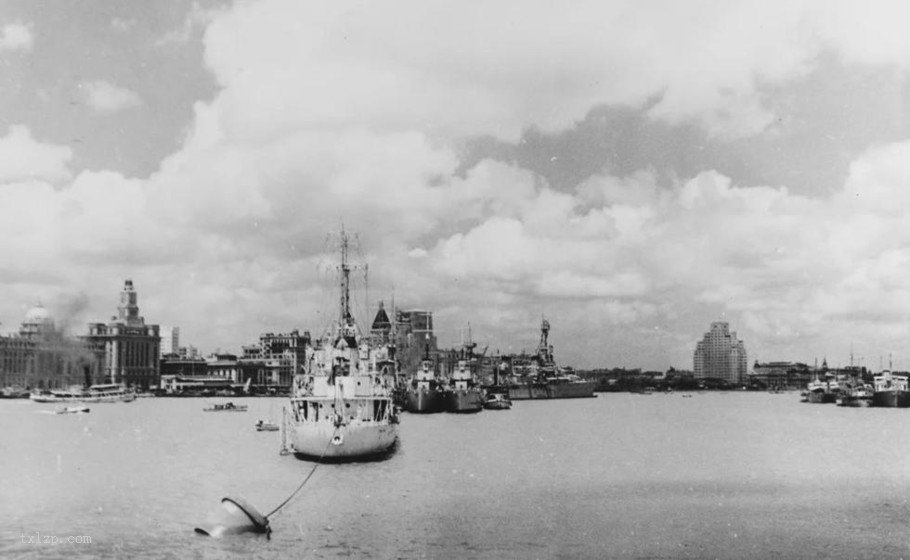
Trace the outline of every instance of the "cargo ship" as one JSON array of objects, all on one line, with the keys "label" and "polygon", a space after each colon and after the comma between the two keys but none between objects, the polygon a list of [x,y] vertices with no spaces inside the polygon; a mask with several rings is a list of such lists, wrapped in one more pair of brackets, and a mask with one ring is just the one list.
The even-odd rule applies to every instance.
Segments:
[{"label": "cargo ship", "polygon": [[596,381],[580,379],[571,368],[561,368],[556,365],[552,346],[548,344],[549,321],[542,319],[540,339],[536,355],[526,359],[520,357],[513,359],[511,376],[508,385],[508,397],[512,400],[578,398],[593,398]]}]

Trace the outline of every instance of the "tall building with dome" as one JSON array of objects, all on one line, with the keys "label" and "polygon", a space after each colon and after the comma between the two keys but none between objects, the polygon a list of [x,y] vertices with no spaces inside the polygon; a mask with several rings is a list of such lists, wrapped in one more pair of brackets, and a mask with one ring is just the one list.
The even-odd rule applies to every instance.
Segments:
[{"label": "tall building with dome", "polygon": [[737,384],[745,381],[748,367],[746,350],[743,342],[737,338],[736,333],[729,330],[729,324],[725,322],[713,322],[711,328],[697,344],[694,354],[694,377],[702,379],[711,378]]},{"label": "tall building with dome", "polygon": [[121,293],[118,315],[112,317],[109,323],[89,323],[89,335],[83,337],[91,346],[102,364],[101,373],[105,382],[118,383],[146,390],[160,386],[160,372],[159,368],[160,346],[159,325],[146,324],[144,318],[139,315],[138,295],[134,288],[132,280],[126,279]]},{"label": "tall building with dome", "polygon": [[96,357],[84,341],[67,336],[57,328],[49,311],[40,302],[26,312],[18,332],[8,336],[0,336],[0,388],[12,387],[33,390],[64,389],[74,385],[89,385],[97,377],[100,367]]}]

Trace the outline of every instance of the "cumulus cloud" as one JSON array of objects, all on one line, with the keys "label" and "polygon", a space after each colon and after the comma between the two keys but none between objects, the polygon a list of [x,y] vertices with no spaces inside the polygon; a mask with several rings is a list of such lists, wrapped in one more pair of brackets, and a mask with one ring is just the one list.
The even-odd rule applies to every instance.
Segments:
[{"label": "cumulus cloud", "polygon": [[72,150],[66,146],[56,145],[39,142],[33,138],[29,129],[21,125],[13,125],[8,128],[7,135],[0,138],[0,184],[32,179],[41,181],[56,182],[68,179],[70,175],[68,164],[72,157]]},{"label": "cumulus cloud", "polygon": [[[630,365],[688,365],[694,340],[718,314],[726,314],[755,354],[804,359],[807,344],[832,352],[853,335],[880,346],[879,332],[899,333],[910,301],[900,284],[908,271],[905,200],[910,147],[901,143],[876,147],[855,160],[841,192],[813,199],[777,185],[740,184],[715,166],[704,164],[664,185],[647,165],[621,173],[602,168],[559,190],[524,165],[481,158],[463,167],[458,146],[477,134],[515,140],[531,125],[545,132],[566,128],[602,103],[644,107],[649,118],[668,123],[693,123],[718,138],[744,138],[769,128],[776,115],[762,97],[760,85],[803,77],[826,48],[860,60],[903,65],[905,60],[888,54],[899,35],[887,33],[863,47],[839,18],[822,18],[813,4],[724,3],[720,5],[615,3],[524,3],[520,13],[499,4],[476,10],[459,3],[413,2],[396,6],[268,0],[240,3],[214,15],[205,32],[205,60],[221,87],[214,99],[197,103],[183,145],[148,179],[132,179],[113,172],[82,172],[63,189],[52,183],[64,174],[70,153],[36,144],[23,130],[12,130],[0,147],[51,154],[37,175],[0,165],[0,233],[12,241],[0,250],[5,262],[26,262],[45,272],[64,270],[70,283],[96,286],[98,278],[133,276],[160,318],[200,335],[200,344],[237,345],[255,338],[260,329],[311,327],[325,314],[316,303],[316,264],[332,257],[323,235],[343,223],[360,233],[370,266],[372,293],[395,293],[398,303],[434,309],[442,340],[454,343],[465,321],[496,335],[506,347],[534,346],[540,314],[552,319],[555,338],[580,365],[617,364],[616,356],[652,360],[648,347],[660,346],[664,362]],[[83,85],[96,110],[112,112],[141,103],[137,95],[102,81]]]},{"label": "cumulus cloud", "polygon": [[658,94],[661,98],[650,110],[651,117],[673,123],[696,121],[713,134],[725,137],[748,136],[769,128],[777,115],[761,94],[759,86],[784,82],[808,74],[822,50],[834,49],[868,61],[903,63],[889,51],[903,52],[900,33],[879,35],[874,32],[879,18],[858,31],[845,26],[854,10],[849,3],[840,5],[837,18],[813,3],[678,3],[580,2],[571,9],[545,2],[522,3],[520,18],[509,4],[486,6],[482,14],[448,2],[412,2],[391,10],[378,6],[338,2],[304,3],[274,0],[240,5],[213,21],[206,33],[206,60],[226,92],[217,103],[224,108],[226,129],[262,134],[300,126],[332,126],[355,122],[379,128],[404,128],[451,136],[486,134],[513,140],[529,125],[548,131],[564,129],[599,104],[638,104]]},{"label": "cumulus cloud", "polygon": [[203,8],[195,1],[189,10],[180,26],[167,32],[156,41],[156,46],[160,47],[171,45],[178,45],[187,43],[194,34],[201,28],[203,28],[213,20],[222,11],[218,8],[208,9]]},{"label": "cumulus cloud", "polygon": [[82,92],[87,103],[96,112],[102,114],[111,114],[142,105],[142,100],[136,93],[128,89],[120,87],[103,80],[89,81],[80,83],[79,87]]},{"label": "cumulus cloud", "polygon": [[20,22],[6,24],[0,27],[0,52],[7,50],[9,51],[20,50],[26,51],[31,50],[34,40],[30,26]]}]

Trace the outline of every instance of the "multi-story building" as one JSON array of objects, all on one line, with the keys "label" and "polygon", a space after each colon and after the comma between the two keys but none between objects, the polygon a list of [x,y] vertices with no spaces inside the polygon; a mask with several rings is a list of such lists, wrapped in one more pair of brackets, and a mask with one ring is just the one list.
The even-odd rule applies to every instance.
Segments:
[{"label": "multi-story building", "polygon": [[370,335],[375,344],[385,344],[392,343],[392,324],[384,307],[384,302],[380,301],[378,310],[371,325]]},{"label": "multi-story building", "polygon": [[730,332],[728,322],[714,322],[711,326],[711,330],[705,334],[703,339],[698,342],[694,354],[694,372],[697,379],[711,378],[737,384],[745,381],[748,368],[746,350],[742,341],[738,339],[735,332]]},{"label": "multi-story building", "polygon": [[295,329],[289,333],[265,333],[261,335],[258,344],[242,346],[243,353],[239,361],[242,372],[241,378],[247,375],[254,375],[251,384],[256,391],[286,390],[290,388],[294,375],[300,372],[305,365],[307,348],[312,340],[309,331],[300,332]]},{"label": "multi-story building", "polygon": [[101,373],[105,380],[114,383],[121,383],[146,390],[160,385],[159,359],[160,355],[159,325],[147,325],[143,317],[139,315],[138,296],[133,286],[132,280],[126,279],[122,293],[117,315],[108,323],[89,323],[89,335],[83,338],[91,345],[103,364]]},{"label": "multi-story building", "polygon": [[425,355],[436,356],[438,349],[436,336],[434,332],[432,312],[423,310],[398,310],[395,314],[395,335],[396,353],[399,364],[399,371],[405,374],[413,373],[419,366]]},{"label": "multi-story building", "polygon": [[179,327],[170,327],[162,326],[160,329],[161,344],[160,342],[160,356],[163,357],[170,354],[179,354],[180,350],[180,346],[179,342],[180,336],[180,331]]},{"label": "multi-story building", "polygon": [[8,336],[0,336],[0,388],[13,387],[24,389],[47,389],[66,388],[73,385],[90,385],[97,378],[100,367],[95,356],[83,341],[69,337],[57,329],[48,311],[40,303],[28,311],[18,333]]},{"label": "multi-story building", "polygon": [[241,377],[241,368],[237,356],[232,354],[227,354],[215,353],[205,359],[206,365],[206,375],[210,377],[217,377],[229,380],[234,383],[240,383],[244,382]]}]

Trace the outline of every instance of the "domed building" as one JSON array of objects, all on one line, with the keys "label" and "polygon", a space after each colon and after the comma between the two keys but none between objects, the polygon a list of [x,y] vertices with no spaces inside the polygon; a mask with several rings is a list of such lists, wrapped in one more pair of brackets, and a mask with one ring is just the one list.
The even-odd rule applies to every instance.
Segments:
[{"label": "domed building", "polygon": [[19,333],[21,337],[30,338],[53,332],[54,328],[54,322],[49,312],[39,301],[35,306],[28,310],[23,321]]},{"label": "domed building", "polygon": [[83,341],[69,337],[57,330],[50,312],[40,302],[26,312],[18,333],[0,338],[0,388],[13,387],[25,389],[55,389],[88,384],[99,367],[94,355]]}]

